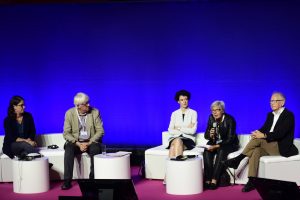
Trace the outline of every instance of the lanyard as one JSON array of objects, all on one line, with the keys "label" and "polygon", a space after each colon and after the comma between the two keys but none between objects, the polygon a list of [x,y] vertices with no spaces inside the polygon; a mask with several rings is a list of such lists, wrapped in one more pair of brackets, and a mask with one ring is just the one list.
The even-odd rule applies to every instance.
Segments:
[{"label": "lanyard", "polygon": [[84,124],[82,121],[79,115],[77,108],[76,107],[76,112],[80,123],[83,128],[85,124],[86,127],[87,114],[84,118]]}]

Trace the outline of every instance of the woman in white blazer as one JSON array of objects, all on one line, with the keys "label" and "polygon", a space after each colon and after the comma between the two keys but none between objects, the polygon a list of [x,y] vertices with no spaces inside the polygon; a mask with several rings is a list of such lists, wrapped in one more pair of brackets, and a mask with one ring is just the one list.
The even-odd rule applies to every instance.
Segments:
[{"label": "woman in white blazer", "polygon": [[190,109],[188,104],[190,99],[191,95],[187,90],[181,90],[175,93],[175,101],[179,103],[180,108],[172,113],[170,122],[168,130],[171,136],[169,139],[169,144],[167,148],[169,151],[169,157],[173,159],[182,159],[183,151],[193,149],[195,146],[195,135],[197,128],[197,111]]}]

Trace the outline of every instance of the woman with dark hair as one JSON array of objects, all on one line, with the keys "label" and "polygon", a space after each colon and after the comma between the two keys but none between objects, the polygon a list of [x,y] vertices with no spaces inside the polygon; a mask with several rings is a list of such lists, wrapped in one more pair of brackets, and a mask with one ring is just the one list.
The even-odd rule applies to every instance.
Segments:
[{"label": "woman with dark hair", "polygon": [[192,150],[195,146],[195,135],[197,127],[197,112],[189,108],[188,103],[190,99],[191,95],[187,90],[181,90],[176,93],[175,97],[175,101],[179,104],[180,108],[172,113],[170,122],[168,130],[171,136],[169,139],[169,146],[166,148],[169,149],[169,158],[178,158],[182,157],[184,150]]},{"label": "woman with dark hair", "polygon": [[36,133],[35,125],[33,119],[32,115],[29,113],[24,111],[25,107],[24,100],[21,96],[13,96],[10,101],[8,109],[8,116],[5,118],[4,122],[5,136],[3,146],[3,153],[12,158],[16,156],[20,158],[26,157],[25,156],[30,153],[37,153],[36,147],[36,143],[34,140]]},{"label": "woman with dark hair", "polygon": [[236,132],[236,123],[234,118],[230,115],[225,112],[225,103],[222,101],[214,101],[211,105],[211,111],[212,113],[209,117],[207,127],[205,134],[205,139],[209,140],[207,144],[210,146],[205,150],[203,155],[204,165],[204,177],[205,181],[204,188],[213,190],[217,189],[221,174],[224,173],[224,168],[222,164],[222,161],[226,160],[229,153],[236,151],[239,147],[239,141]]}]

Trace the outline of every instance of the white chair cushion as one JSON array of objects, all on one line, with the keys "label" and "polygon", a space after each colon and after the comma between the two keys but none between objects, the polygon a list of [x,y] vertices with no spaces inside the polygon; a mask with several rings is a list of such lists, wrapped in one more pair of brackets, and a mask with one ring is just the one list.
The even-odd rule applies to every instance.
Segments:
[{"label": "white chair cushion", "polygon": [[260,158],[260,162],[269,163],[274,163],[278,162],[276,163],[283,162],[296,161],[300,161],[300,155],[297,155],[288,157],[278,156],[264,156]]}]

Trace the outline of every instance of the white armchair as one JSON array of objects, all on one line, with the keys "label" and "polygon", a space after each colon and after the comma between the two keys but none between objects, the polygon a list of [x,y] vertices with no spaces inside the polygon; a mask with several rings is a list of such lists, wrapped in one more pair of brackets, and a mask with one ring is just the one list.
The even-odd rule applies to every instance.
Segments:
[{"label": "white armchair", "polygon": [[[166,132],[162,132],[162,145],[148,149],[145,152],[145,168],[146,178],[151,179],[164,179],[165,174],[166,170],[166,160],[168,156],[168,152],[170,152],[166,148],[168,145],[168,140],[170,136],[169,132],[165,131]],[[203,151],[205,151],[201,148],[195,148],[191,150],[185,150],[183,154],[186,155],[193,155],[202,156]],[[207,143],[207,141],[204,137],[204,133],[200,133],[196,134],[196,145],[203,145]]]},{"label": "white armchair", "polygon": [[[59,180],[63,179],[64,171],[64,150],[63,148],[65,141],[61,133],[54,133],[52,134],[40,134],[36,136],[36,140],[39,146],[39,153],[48,158],[49,162],[53,164],[53,166],[49,172],[51,180]],[[90,164],[90,157],[86,152],[74,158],[74,162],[73,179],[85,178],[89,178]],[[12,160],[6,155],[2,153],[2,148],[3,144],[4,136],[0,136],[0,151],[1,149],[0,158],[0,182],[12,182],[13,178],[12,171]],[[47,146],[51,145],[55,144],[60,147],[57,149],[48,149]]]},{"label": "white armchair", "polygon": [[[300,185],[300,176],[297,176],[298,172],[300,168],[300,155],[296,155],[291,157],[275,156],[264,156],[260,158],[258,173],[258,177],[272,179],[296,182],[299,187]],[[228,169],[235,175],[235,182],[238,184],[245,184],[248,180],[248,159],[246,156],[241,162],[239,166],[236,170],[232,169]],[[228,155],[228,159],[233,158],[240,154],[249,141],[250,139],[250,135],[239,135],[241,149]],[[300,138],[293,140],[300,153]],[[231,181],[233,184],[233,179],[231,176]]]},{"label": "white armchair", "polygon": [[[286,158],[281,156],[264,156],[260,158],[260,162],[258,174],[259,177],[273,179],[289,181],[296,182],[299,187],[300,185],[300,177],[298,172],[300,168],[300,155],[297,155]],[[165,175],[165,162],[168,155],[168,151],[166,148],[168,145],[168,140],[171,135],[167,132],[162,132],[162,145],[149,149],[145,151],[145,162],[146,178],[151,179],[163,179]],[[248,180],[248,159],[246,156],[241,162],[239,166],[236,170],[230,168],[229,170],[235,175],[235,182],[238,184],[245,184]],[[240,144],[240,148],[239,150],[228,155],[228,159],[235,157],[241,153],[247,144],[251,139],[249,134],[238,134]],[[184,151],[184,155],[195,155],[202,156],[203,152],[203,148],[195,148],[188,151]],[[204,137],[204,133],[196,133],[196,145],[205,145],[207,141]],[[293,140],[300,153],[300,138]],[[233,179],[231,176],[231,183],[233,183]]]},{"label": "white armchair", "polygon": [[[168,145],[168,141],[170,134],[166,131],[162,133],[162,145],[145,150],[145,166],[146,178],[151,179],[163,179],[165,175],[166,161],[167,156],[168,158],[168,151],[166,148]],[[240,166],[235,172],[237,178],[236,181],[238,183],[247,183],[247,169],[244,168],[247,164],[247,158],[241,162],[245,164]],[[241,152],[250,139],[249,135],[238,135],[241,146],[240,150],[229,155],[228,159],[234,157],[240,152]],[[208,141],[204,137],[204,133],[197,133],[195,142],[197,146],[205,146]],[[195,149],[189,150],[184,151],[184,155],[195,155],[202,156],[205,149],[196,147]],[[234,173],[233,169],[229,169],[233,172]],[[233,182],[233,177],[231,181]]]},{"label": "white armchair", "polygon": [[[299,154],[294,156],[289,157],[277,156],[265,156],[260,158],[258,177],[272,179],[281,180],[285,181],[296,182],[297,185],[300,186],[300,177],[299,173],[300,165],[300,156]],[[300,139],[298,138],[294,139],[294,143],[300,153]]]}]

